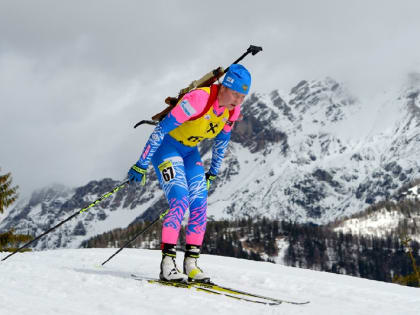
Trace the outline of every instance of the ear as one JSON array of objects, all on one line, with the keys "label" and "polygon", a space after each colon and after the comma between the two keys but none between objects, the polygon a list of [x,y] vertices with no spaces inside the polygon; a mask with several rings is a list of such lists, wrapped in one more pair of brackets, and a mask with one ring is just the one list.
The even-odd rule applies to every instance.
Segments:
[{"label": "ear", "polygon": [[220,85],[217,95],[218,97],[223,94],[225,93],[225,91],[226,87],[222,85]]}]

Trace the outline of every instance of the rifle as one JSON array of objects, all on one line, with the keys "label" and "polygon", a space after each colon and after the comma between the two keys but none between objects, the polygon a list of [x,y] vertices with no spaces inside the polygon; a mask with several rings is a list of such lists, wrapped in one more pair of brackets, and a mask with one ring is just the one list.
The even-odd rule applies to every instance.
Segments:
[{"label": "rifle", "polygon": [[[229,67],[225,69],[222,67],[218,67],[197,80],[192,81],[188,87],[181,89],[177,97],[167,97],[164,102],[169,106],[162,111],[154,115],[151,120],[143,120],[134,125],[134,129],[135,128],[142,124],[146,124],[155,125],[165,117],[177,104],[181,100],[184,95],[194,89],[202,87],[206,87],[210,86],[220,79],[229,69]],[[231,64],[237,64],[249,54],[255,55],[259,52],[263,50],[262,47],[251,45],[246,52]]]}]

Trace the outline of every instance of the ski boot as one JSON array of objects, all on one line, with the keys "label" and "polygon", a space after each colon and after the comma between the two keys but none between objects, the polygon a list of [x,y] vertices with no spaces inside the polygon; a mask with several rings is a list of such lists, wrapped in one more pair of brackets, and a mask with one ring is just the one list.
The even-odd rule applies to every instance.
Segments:
[{"label": "ski boot", "polygon": [[181,271],[177,268],[176,261],[176,252],[175,245],[169,244],[163,244],[162,255],[162,259],[160,267],[160,274],[159,276],[160,280],[175,282],[187,282],[188,278],[185,274],[181,273]]},{"label": "ski boot", "polygon": [[198,267],[197,262],[200,252],[200,246],[192,245],[186,245],[186,250],[184,258],[183,266],[183,270],[184,274],[188,276],[188,281],[195,282],[210,283],[210,277],[204,273],[202,269]]}]

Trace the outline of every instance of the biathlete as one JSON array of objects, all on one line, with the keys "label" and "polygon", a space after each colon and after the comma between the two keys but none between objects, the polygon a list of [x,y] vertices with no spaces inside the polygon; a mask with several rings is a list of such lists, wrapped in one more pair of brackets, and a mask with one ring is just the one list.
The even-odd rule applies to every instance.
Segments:
[{"label": "biathlete", "polygon": [[[208,190],[211,183],[217,176],[229,142],[233,125],[240,115],[240,107],[249,91],[251,82],[251,75],[245,67],[239,64],[233,64],[229,68],[221,85],[215,84],[209,87],[196,89],[184,95],[178,103],[163,120],[158,123],[148,140],[138,162],[129,169],[128,176],[130,181],[145,183],[146,171],[151,160],[162,188],[168,201],[170,210],[163,220],[161,245],[162,253],[162,260],[160,266],[160,279],[168,281],[192,281],[207,282],[211,280],[197,264],[206,228]],[[183,265],[183,273],[179,270],[176,264],[176,246],[183,217],[188,208],[190,213],[186,233],[186,248]],[[210,169],[206,174],[197,146],[204,138],[215,138],[212,150],[212,157]]]}]

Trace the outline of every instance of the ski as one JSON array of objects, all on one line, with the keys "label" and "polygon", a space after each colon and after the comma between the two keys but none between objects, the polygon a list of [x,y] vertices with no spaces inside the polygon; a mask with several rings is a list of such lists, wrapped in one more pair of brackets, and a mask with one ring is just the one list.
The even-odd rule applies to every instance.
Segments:
[{"label": "ski", "polygon": [[[157,279],[140,277],[136,275],[131,276],[136,280],[142,281],[146,281],[149,283],[175,287],[181,288],[194,289],[198,291],[220,295],[226,296],[232,298],[239,300],[261,304],[270,305],[279,305],[283,303],[298,305],[302,305],[310,303],[309,301],[301,302],[287,300],[268,297],[240,290],[230,288],[212,283],[188,282],[187,283],[181,282],[174,282],[159,280]],[[251,299],[252,298],[261,299],[262,301]]]},{"label": "ski", "polygon": [[262,301],[254,300],[241,296],[233,295],[216,290],[212,289],[214,288],[201,286],[191,282],[187,283],[168,281],[154,279],[152,280],[150,279],[145,281],[149,282],[148,283],[180,288],[193,289],[197,291],[205,292],[206,293],[225,296],[231,298],[238,300],[255,303],[269,305],[278,305],[281,303],[266,301]]},{"label": "ski", "polygon": [[263,299],[269,301],[280,304],[283,303],[298,305],[302,305],[310,303],[309,301],[305,301],[301,302],[287,300],[275,298],[270,297],[256,294],[223,286],[213,283],[193,283],[197,286],[206,288],[210,288],[217,291],[224,292],[228,292],[232,294],[236,294],[241,295],[257,298]]}]

